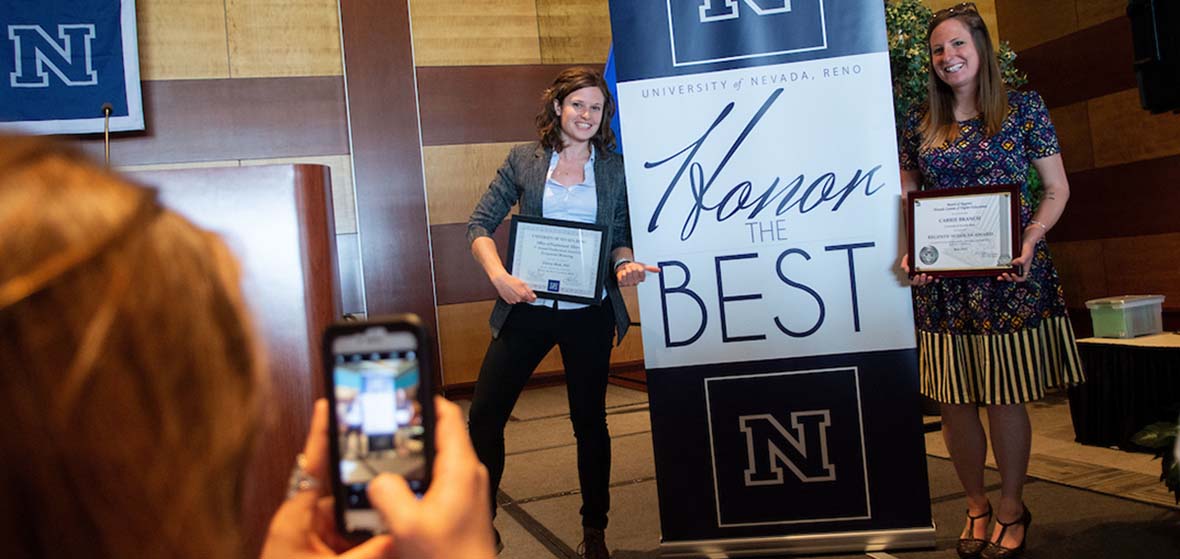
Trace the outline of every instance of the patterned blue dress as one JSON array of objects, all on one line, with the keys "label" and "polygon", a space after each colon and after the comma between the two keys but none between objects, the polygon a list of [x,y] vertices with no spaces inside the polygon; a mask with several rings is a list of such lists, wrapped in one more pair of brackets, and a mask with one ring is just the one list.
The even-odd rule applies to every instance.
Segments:
[{"label": "patterned blue dress", "polygon": [[[947,403],[1014,404],[1040,399],[1048,388],[1080,383],[1084,380],[1061,286],[1044,239],[1037,244],[1026,282],[1002,282],[991,277],[947,278],[913,289],[915,318],[918,331],[922,394]],[[980,185],[1021,184],[1021,226],[1027,227],[1033,216],[1027,181],[1031,161],[1061,152],[1047,108],[1038,93],[1010,91],[1008,96],[1009,113],[999,134],[987,138],[982,117],[959,122],[959,138],[938,147],[922,149],[920,128],[926,109],[919,106],[908,115],[901,131],[900,164],[903,170],[920,170],[923,190],[961,188]]]}]

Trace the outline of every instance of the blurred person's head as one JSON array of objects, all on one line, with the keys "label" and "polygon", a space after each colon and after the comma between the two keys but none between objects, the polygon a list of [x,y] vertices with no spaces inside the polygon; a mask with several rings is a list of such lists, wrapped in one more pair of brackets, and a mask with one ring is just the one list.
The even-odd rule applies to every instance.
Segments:
[{"label": "blurred person's head", "polygon": [[33,138],[0,137],[0,416],[0,475],[5,494],[0,503],[0,536],[10,557],[237,557],[242,480],[259,422],[258,401],[264,388],[260,360],[242,304],[236,262],[217,238],[158,205],[153,191],[132,185],[59,145]]}]

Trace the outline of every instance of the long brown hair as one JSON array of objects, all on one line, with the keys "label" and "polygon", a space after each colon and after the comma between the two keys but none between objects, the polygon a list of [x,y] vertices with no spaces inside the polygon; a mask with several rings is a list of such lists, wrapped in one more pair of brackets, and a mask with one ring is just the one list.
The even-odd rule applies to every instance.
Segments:
[{"label": "long brown hair", "polygon": [[[926,38],[928,49],[931,34],[938,25],[950,19],[957,19],[968,28],[981,63],[978,76],[977,102],[984,122],[985,136],[991,137],[1000,131],[1009,111],[1007,92],[988,30],[983,19],[974,7],[963,8],[964,4],[937,12],[929,24]],[[920,129],[922,136],[922,148],[927,149],[940,146],[958,139],[959,127],[954,115],[954,103],[953,90],[935,74],[934,62],[932,56],[928,78],[928,110],[923,118]]]},{"label": "long brown hair", "polygon": [[134,186],[63,147],[40,139],[0,137],[0,356],[0,455],[4,456],[0,474],[6,494],[0,502],[0,538],[9,557],[165,557],[186,559],[238,556],[242,481],[260,419],[258,402],[265,390],[261,360],[241,299],[236,263],[219,239],[157,205],[153,191]]},{"label": "long brown hair", "polygon": [[597,87],[603,92],[604,100],[601,123],[591,142],[598,151],[610,151],[614,149],[616,141],[611,124],[616,109],[613,97],[602,74],[595,70],[584,67],[573,67],[562,71],[550,86],[543,91],[541,98],[541,107],[536,119],[536,124],[541,143],[544,147],[560,152],[564,147],[561,136],[561,125],[560,116],[554,112],[554,102],[562,106],[566,97],[576,91],[586,87]]}]

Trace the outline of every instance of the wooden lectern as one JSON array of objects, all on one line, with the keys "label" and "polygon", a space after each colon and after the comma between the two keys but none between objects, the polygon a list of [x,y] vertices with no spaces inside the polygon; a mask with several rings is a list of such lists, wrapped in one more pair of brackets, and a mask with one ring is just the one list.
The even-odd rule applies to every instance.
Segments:
[{"label": "wooden lectern", "polygon": [[268,422],[259,438],[244,494],[243,515],[244,552],[257,557],[271,516],[285,496],[287,480],[296,455],[302,448],[315,398],[324,395],[318,342],[325,326],[341,314],[329,169],[319,165],[275,165],[271,166],[189,169],[130,173],[132,180],[158,189],[163,203],[202,227],[220,234],[241,263],[245,298],[254,318],[254,327],[266,349],[271,382],[269,398],[264,409]]}]

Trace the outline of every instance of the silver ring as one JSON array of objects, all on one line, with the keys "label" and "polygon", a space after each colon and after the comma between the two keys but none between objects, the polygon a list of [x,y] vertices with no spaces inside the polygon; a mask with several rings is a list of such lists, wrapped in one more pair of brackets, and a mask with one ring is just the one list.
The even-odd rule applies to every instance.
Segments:
[{"label": "silver ring", "polygon": [[307,470],[307,464],[308,460],[305,454],[299,453],[296,458],[295,464],[291,472],[288,485],[288,490],[286,498],[290,499],[298,493],[304,491],[320,489],[320,481],[310,474]]}]

